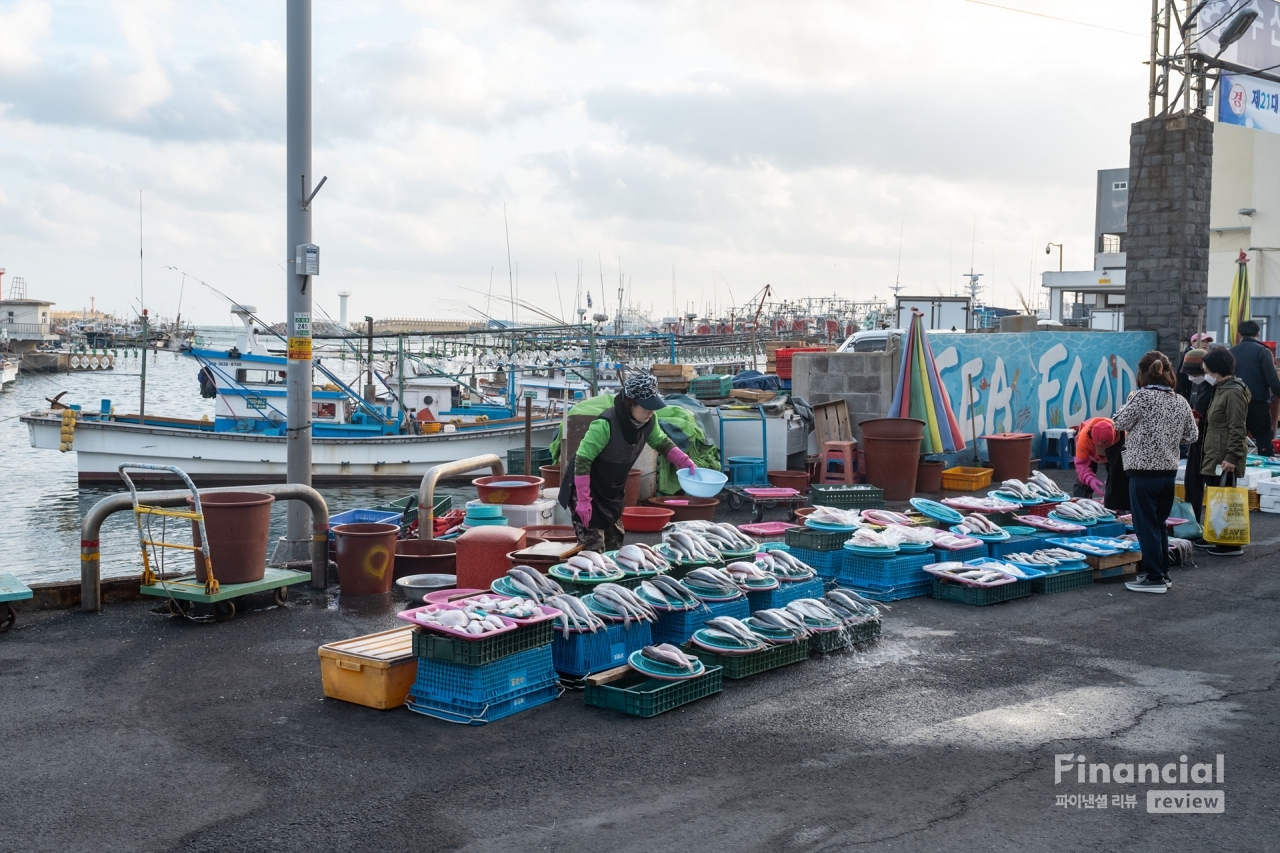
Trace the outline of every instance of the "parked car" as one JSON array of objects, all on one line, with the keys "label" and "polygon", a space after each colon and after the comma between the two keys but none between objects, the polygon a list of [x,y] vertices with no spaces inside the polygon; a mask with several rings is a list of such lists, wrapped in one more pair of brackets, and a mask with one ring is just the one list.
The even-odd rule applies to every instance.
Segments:
[{"label": "parked car", "polygon": [[837,351],[842,353],[853,352],[873,352],[886,350],[889,337],[901,337],[905,332],[902,328],[894,329],[876,329],[860,331],[852,335],[843,342]]}]

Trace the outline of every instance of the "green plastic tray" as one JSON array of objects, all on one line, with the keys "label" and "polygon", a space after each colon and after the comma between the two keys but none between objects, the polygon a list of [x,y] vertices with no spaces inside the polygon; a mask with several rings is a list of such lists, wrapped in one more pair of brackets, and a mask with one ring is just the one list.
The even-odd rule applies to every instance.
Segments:
[{"label": "green plastic tray", "polygon": [[812,528],[801,527],[787,530],[784,535],[785,544],[789,547],[823,551],[833,551],[841,549],[845,543],[853,534],[849,532],[820,531]]},{"label": "green plastic tray", "polygon": [[879,639],[882,627],[881,622],[877,619],[858,624],[846,631],[815,633],[809,640],[809,651],[815,653],[822,654],[858,646],[873,642]]},{"label": "green plastic tray", "polygon": [[1045,594],[1052,594],[1093,585],[1093,569],[1086,568],[1073,571],[1059,573],[1031,580],[1030,587],[1034,593]]},{"label": "green plastic tray", "polygon": [[[310,581],[310,573],[267,567],[262,580],[238,584],[220,584],[219,592],[212,595],[205,594],[205,585],[192,575],[141,586],[139,592],[144,595],[203,603],[213,603],[237,598],[249,594],[273,590],[282,587]],[[216,579],[217,574],[216,565],[213,572]]]},{"label": "green plastic tray", "polygon": [[33,598],[33,591],[24,584],[18,581],[11,573],[0,573],[0,602],[8,602]]},{"label": "green plastic tray", "polygon": [[979,606],[984,606],[1029,596],[1031,592],[1031,581],[1021,580],[993,587],[976,587],[946,582],[940,579],[934,579],[932,586],[932,598],[953,601]]},{"label": "green plastic tray", "polygon": [[804,642],[795,642],[775,646],[747,654],[733,655],[716,653],[701,648],[690,642],[685,645],[685,649],[696,656],[708,666],[717,666],[722,668],[724,678],[733,679],[745,678],[767,670],[798,662],[808,658],[808,644]]},{"label": "green plastic tray", "polygon": [[645,718],[652,717],[721,691],[722,687],[722,668],[708,665],[703,675],[690,679],[669,682],[650,678],[635,671],[607,684],[587,685],[584,694],[584,704]]},{"label": "green plastic tray", "polygon": [[550,644],[553,638],[554,621],[521,626],[512,631],[484,639],[468,640],[441,635],[419,629],[414,631],[412,639],[413,652],[417,657],[445,661],[468,666],[479,666],[522,651]]},{"label": "green plastic tray", "polygon": [[879,508],[884,506],[883,491],[880,487],[865,484],[843,485],[819,485],[810,486],[811,499],[814,506],[822,505],[845,509]]}]

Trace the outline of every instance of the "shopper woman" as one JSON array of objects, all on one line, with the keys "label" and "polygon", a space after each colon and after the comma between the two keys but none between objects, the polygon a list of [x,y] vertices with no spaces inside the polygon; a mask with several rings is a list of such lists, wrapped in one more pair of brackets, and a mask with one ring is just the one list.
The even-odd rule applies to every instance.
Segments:
[{"label": "shopper woman", "polygon": [[1127,432],[1123,463],[1129,477],[1131,510],[1134,529],[1141,547],[1144,576],[1125,585],[1130,591],[1165,594],[1169,586],[1168,565],[1168,535],[1165,523],[1172,508],[1181,444],[1196,442],[1199,434],[1189,404],[1175,392],[1176,377],[1169,359],[1160,351],[1150,351],[1138,362],[1137,389],[1112,419],[1115,429]]},{"label": "shopper woman", "polygon": [[[1214,385],[1214,393],[1206,415],[1203,454],[1198,469],[1207,485],[1235,486],[1238,471],[1244,471],[1247,459],[1247,425],[1251,394],[1245,382],[1239,377],[1234,375],[1235,359],[1231,351],[1224,347],[1218,347],[1209,351],[1203,359],[1206,381]],[[1221,556],[1238,556],[1244,552],[1238,545],[1215,545],[1205,542],[1196,542],[1197,546],[1208,550],[1210,554]]]},{"label": "shopper woman", "polygon": [[678,468],[695,469],[695,464],[662,430],[653,414],[667,405],[657,391],[656,381],[651,375],[640,375],[627,380],[621,393],[615,396],[612,406],[592,421],[576,451],[573,476],[568,488],[561,487],[560,504],[571,511],[578,540],[588,550],[602,551],[620,548],[625,540],[621,522],[627,476],[647,444]]}]

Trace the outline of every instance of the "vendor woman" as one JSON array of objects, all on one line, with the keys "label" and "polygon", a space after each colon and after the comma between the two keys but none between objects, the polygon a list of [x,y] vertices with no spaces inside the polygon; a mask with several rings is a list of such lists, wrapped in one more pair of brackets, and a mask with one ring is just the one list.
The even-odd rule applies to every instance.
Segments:
[{"label": "vendor woman", "polygon": [[1087,498],[1096,496],[1100,499],[1105,491],[1105,486],[1097,476],[1098,464],[1107,461],[1106,450],[1116,441],[1116,433],[1111,419],[1100,417],[1087,420],[1078,427],[1076,438],[1076,450],[1074,464],[1079,482],[1073,489],[1073,496]]},{"label": "vendor woman", "polygon": [[624,536],[621,520],[627,477],[646,444],[678,468],[694,470],[696,464],[661,430],[654,413],[667,405],[657,392],[656,379],[643,374],[627,380],[620,394],[616,395],[612,406],[592,422],[577,449],[571,486],[561,489],[560,504],[571,511],[578,540],[586,549],[598,551],[613,550],[622,547]]}]

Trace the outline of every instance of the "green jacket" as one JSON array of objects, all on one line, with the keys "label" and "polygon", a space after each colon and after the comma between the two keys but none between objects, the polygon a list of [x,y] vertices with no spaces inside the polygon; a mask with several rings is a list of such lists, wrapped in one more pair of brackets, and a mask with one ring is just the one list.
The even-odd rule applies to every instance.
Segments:
[{"label": "green jacket", "polygon": [[1247,459],[1247,439],[1246,418],[1251,395],[1245,383],[1239,377],[1233,376],[1217,385],[1205,422],[1205,436],[1201,470],[1202,476],[1213,477],[1217,466],[1223,462],[1232,462],[1239,474],[1244,471]]}]

